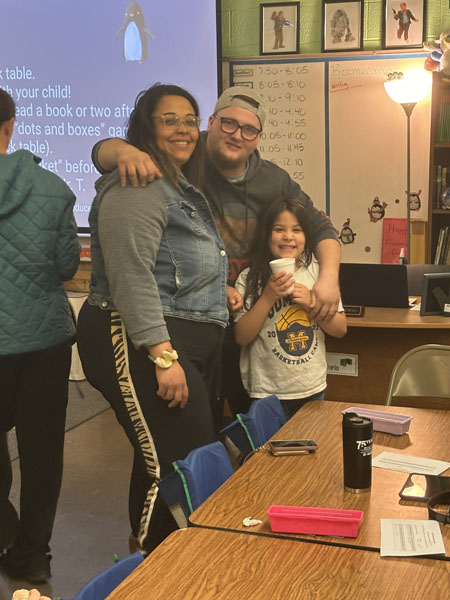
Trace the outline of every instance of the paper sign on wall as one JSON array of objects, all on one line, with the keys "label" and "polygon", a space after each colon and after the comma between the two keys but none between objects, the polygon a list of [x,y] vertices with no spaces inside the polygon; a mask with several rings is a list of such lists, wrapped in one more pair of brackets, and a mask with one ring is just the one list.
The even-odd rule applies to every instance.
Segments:
[{"label": "paper sign on wall", "polygon": [[407,260],[407,219],[403,218],[384,218],[383,223],[382,250],[381,264],[393,264],[398,263],[401,248],[404,248],[404,255]]}]

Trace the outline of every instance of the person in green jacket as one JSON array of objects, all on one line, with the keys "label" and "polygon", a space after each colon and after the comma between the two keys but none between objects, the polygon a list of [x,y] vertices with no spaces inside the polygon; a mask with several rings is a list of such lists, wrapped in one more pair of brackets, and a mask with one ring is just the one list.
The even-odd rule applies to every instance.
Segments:
[{"label": "person in green jacket", "polygon": [[[0,537],[0,569],[12,578],[26,579],[32,583],[44,582],[51,576],[49,546],[62,478],[64,434],[72,342],[75,332],[74,322],[63,282],[72,278],[78,267],[80,252],[75,221],[73,216],[74,194],[60,178],[39,166],[40,159],[23,149],[8,154],[7,150],[13,133],[15,116],[15,103],[7,92],[0,88],[0,508],[0,531],[8,530],[8,535]],[[6,435],[14,426],[16,430],[21,471],[20,521],[9,499],[12,477]]]}]

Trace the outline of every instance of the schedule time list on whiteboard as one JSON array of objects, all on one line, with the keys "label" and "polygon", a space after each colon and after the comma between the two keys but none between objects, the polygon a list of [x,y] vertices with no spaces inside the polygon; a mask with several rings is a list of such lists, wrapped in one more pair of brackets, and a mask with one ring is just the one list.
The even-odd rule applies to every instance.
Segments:
[{"label": "schedule time list on whiteboard", "polygon": [[233,65],[232,78],[233,84],[253,87],[264,99],[268,108],[268,117],[259,147],[262,157],[267,159],[288,171],[291,176],[313,200],[316,207],[326,211],[326,184],[325,167],[326,163],[325,144],[325,122],[324,118],[325,106],[324,84],[325,70],[324,63],[312,60],[299,63],[282,62],[275,64],[246,64]]}]

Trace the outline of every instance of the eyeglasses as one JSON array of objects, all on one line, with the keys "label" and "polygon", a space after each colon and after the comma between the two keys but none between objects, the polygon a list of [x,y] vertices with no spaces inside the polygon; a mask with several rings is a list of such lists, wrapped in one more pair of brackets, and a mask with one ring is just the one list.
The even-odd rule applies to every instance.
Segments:
[{"label": "eyeglasses", "polygon": [[213,116],[220,121],[220,125],[221,129],[224,133],[231,134],[235,133],[239,129],[241,130],[241,134],[243,139],[249,141],[255,140],[257,136],[261,133],[261,130],[247,124],[241,125],[235,119],[226,117],[222,117],[215,114]]},{"label": "eyeglasses", "polygon": [[198,129],[202,120],[200,117],[195,116],[191,116],[181,117],[174,115],[163,115],[161,116],[154,116],[151,118],[161,120],[165,127],[172,128],[177,128],[184,124],[187,128]]}]

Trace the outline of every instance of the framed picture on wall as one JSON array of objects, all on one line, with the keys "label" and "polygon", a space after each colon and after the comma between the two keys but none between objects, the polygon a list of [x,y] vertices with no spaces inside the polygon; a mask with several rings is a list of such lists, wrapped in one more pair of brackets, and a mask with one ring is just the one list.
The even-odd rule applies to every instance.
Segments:
[{"label": "framed picture on wall", "polygon": [[335,0],[324,0],[322,7],[323,20],[322,41],[322,52],[328,52],[361,50],[363,45],[363,24],[364,2],[361,0],[349,0],[345,1]]},{"label": "framed picture on wall", "polygon": [[299,32],[300,2],[287,2],[285,3],[264,3],[260,5],[260,54],[299,54]]},{"label": "framed picture on wall", "polygon": [[423,46],[425,32],[426,0],[409,0],[404,2],[397,0],[384,0],[383,7],[383,48],[417,48]]}]

